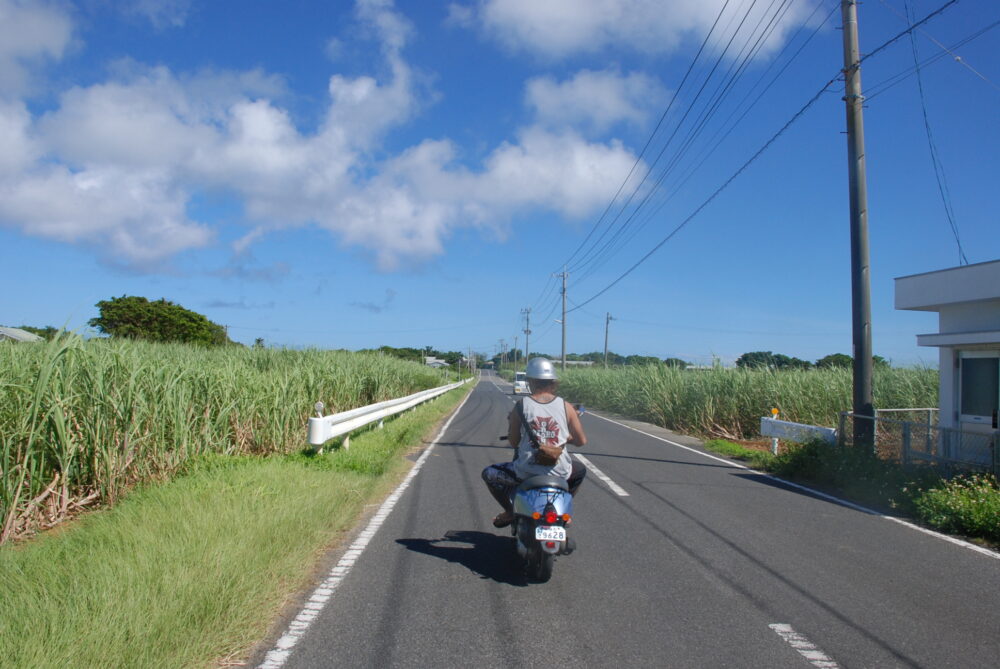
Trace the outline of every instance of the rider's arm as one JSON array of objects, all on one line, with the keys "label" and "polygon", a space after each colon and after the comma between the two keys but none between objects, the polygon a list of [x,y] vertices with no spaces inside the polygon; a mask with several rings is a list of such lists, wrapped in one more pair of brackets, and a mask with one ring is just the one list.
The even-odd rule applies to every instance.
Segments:
[{"label": "rider's arm", "polygon": [[578,446],[585,446],[587,442],[587,438],[582,426],[578,413],[572,404],[566,402],[565,405],[568,425],[570,436],[568,443]]},{"label": "rider's arm", "polygon": [[521,421],[516,404],[515,407],[509,414],[508,432],[508,443],[512,448],[517,448],[521,439]]}]

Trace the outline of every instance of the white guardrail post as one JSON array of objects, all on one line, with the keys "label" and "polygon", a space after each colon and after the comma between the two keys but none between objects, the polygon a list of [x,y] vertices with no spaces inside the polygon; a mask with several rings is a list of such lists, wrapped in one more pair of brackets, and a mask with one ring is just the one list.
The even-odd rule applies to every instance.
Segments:
[{"label": "white guardrail post", "polygon": [[[386,401],[326,416],[309,417],[308,440],[311,445],[320,446],[338,436],[346,435],[355,430],[378,420],[380,428],[385,417],[400,413],[441,395],[468,382],[472,378],[462,381],[418,392],[405,397]],[[316,403],[317,414],[322,412],[322,403]],[[345,439],[345,447],[350,443]]]}]

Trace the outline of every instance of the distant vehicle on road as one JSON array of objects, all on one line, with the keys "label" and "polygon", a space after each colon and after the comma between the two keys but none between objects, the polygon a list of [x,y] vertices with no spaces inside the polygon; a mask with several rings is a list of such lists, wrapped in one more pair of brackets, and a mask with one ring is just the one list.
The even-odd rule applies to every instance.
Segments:
[{"label": "distant vehicle on road", "polygon": [[530,389],[527,382],[526,372],[516,372],[513,387],[513,395],[522,394],[530,394]]}]

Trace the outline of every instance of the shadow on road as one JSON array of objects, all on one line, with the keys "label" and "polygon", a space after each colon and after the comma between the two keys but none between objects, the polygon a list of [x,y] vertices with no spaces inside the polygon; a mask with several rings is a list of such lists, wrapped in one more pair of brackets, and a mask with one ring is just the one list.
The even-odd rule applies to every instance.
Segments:
[{"label": "shadow on road", "polygon": [[[395,540],[410,550],[446,560],[463,566],[484,579],[490,579],[500,583],[521,587],[526,586],[527,582],[515,556],[513,541],[511,537],[476,531],[461,530],[447,532],[443,538],[437,539],[405,538]],[[466,544],[462,546],[450,545],[456,544]]]}]

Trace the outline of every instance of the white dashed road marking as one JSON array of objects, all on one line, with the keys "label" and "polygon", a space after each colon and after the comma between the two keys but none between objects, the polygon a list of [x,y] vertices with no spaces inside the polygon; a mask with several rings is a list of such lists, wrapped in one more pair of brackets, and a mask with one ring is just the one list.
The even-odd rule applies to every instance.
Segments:
[{"label": "white dashed road marking", "polygon": [[789,624],[772,624],[768,626],[781,637],[815,667],[822,669],[838,669],[839,665],[805,637],[797,632]]}]

